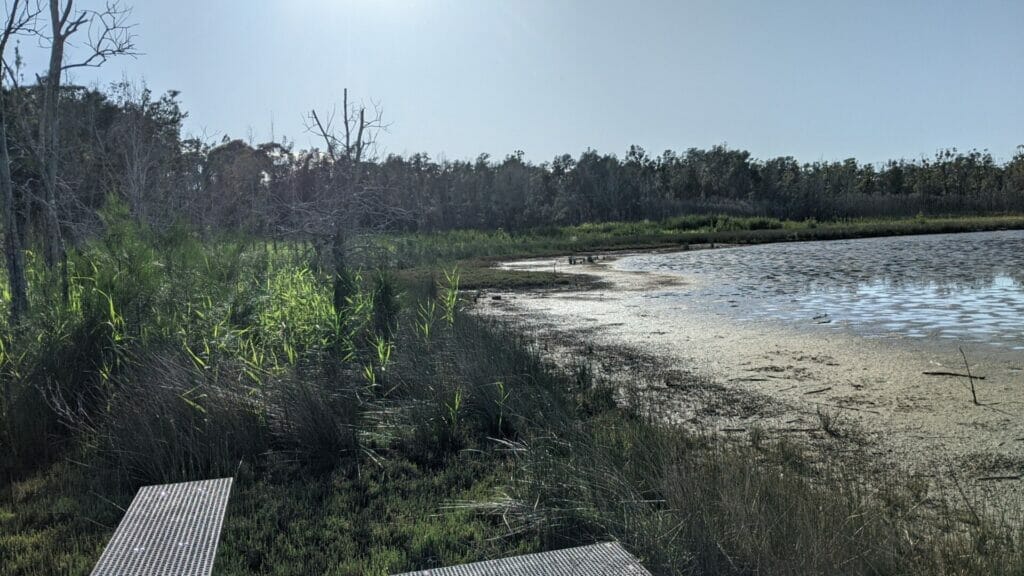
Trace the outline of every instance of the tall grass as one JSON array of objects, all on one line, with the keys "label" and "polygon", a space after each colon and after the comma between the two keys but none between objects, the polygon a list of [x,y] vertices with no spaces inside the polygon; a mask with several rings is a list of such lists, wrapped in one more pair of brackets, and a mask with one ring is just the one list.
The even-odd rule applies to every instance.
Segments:
[{"label": "tall grass", "polygon": [[[999,524],[935,531],[908,513],[895,480],[883,499],[841,469],[817,471],[804,466],[792,448],[763,442],[760,448],[725,445],[646,420],[616,405],[610,389],[596,382],[585,358],[571,371],[547,364],[521,332],[466,315],[459,298],[460,272],[441,271],[425,284],[401,284],[375,261],[346,261],[328,273],[302,246],[270,246],[240,238],[205,244],[181,228],[161,236],[135,227],[115,207],[106,216],[107,234],[73,254],[70,299],[48,289],[46,271],[32,259],[32,313],[23,326],[0,328],[4,391],[0,445],[0,552],[6,574],[87,573],[137,486],[231,474],[237,481],[218,559],[219,574],[296,573],[384,574],[612,538],[621,540],[658,574],[719,573],[1012,573],[1021,571],[1020,533]],[[676,223],[681,227],[711,224],[695,220]],[[773,223],[744,223],[771,231]]]}]

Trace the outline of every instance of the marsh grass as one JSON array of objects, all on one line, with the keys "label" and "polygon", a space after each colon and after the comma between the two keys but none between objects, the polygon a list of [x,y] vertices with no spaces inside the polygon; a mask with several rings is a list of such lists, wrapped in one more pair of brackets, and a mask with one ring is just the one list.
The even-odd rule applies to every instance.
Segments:
[{"label": "marsh grass", "polygon": [[[346,261],[341,289],[337,269],[325,273],[308,248],[230,239],[204,244],[183,229],[159,236],[130,226],[113,212],[105,238],[73,254],[72,297],[66,302],[45,290],[45,271],[33,260],[33,313],[22,327],[2,326],[4,391],[0,445],[0,556],[5,574],[87,573],[139,485],[231,474],[237,479],[216,564],[218,574],[384,574],[617,538],[658,574],[718,573],[849,574],[1020,573],[1020,532],[979,512],[969,525],[956,521],[938,529],[920,521],[899,477],[870,492],[847,470],[810,467],[797,444],[764,440],[742,447],[663,426],[621,407],[623,399],[597,377],[592,355],[581,354],[569,372],[549,365],[520,331],[463,314],[456,288],[466,286],[466,269],[407,282],[376,273],[379,262]],[[772,222],[750,223],[760,231],[780,230]]]},{"label": "marsh grass", "polygon": [[1024,215],[964,217],[922,217],[898,219],[862,219],[827,221],[808,220],[796,221],[756,217],[704,216],[691,215],[655,221],[593,223],[559,228],[554,227],[510,233],[506,231],[458,230],[427,234],[395,234],[378,238],[378,243],[398,268],[414,268],[418,266],[444,266],[460,260],[513,258],[536,256],[560,256],[577,253],[658,248],[687,248],[693,245],[766,243],[805,240],[826,240],[901,235],[966,232],[1024,228]]},{"label": "marsh grass", "polygon": [[[515,438],[530,432],[564,405],[553,392],[557,379],[546,372],[521,342],[461,317],[458,295],[459,274],[450,268],[435,285],[401,287],[387,274],[353,269],[320,274],[305,249],[231,240],[204,246],[183,230],[163,237],[123,224],[112,215],[107,237],[72,255],[75,269],[68,303],[42,290],[46,273],[34,262],[33,316],[16,330],[3,326],[4,424],[0,447],[11,456],[1,463],[5,489],[0,495],[0,548],[5,573],[87,572],[135,489],[140,485],[216,476],[236,476],[241,510],[233,506],[221,552],[226,573],[293,573],[294,567],[351,574],[384,573],[430,564],[464,561],[483,551],[498,553],[520,549],[529,538],[504,538],[500,524],[457,512],[436,517],[445,502],[474,496],[506,469],[505,458],[489,448],[492,438]],[[294,540],[276,536],[285,520]],[[429,329],[413,329],[416,310]],[[323,508],[341,500],[342,506],[331,513]],[[336,279],[342,274],[349,280],[339,291]],[[280,511],[281,518],[266,517],[267,509]]]},{"label": "marsh grass", "polygon": [[840,429],[840,425],[842,418],[842,410],[818,406],[816,409],[816,414],[821,430],[834,438],[840,438],[844,435]]}]

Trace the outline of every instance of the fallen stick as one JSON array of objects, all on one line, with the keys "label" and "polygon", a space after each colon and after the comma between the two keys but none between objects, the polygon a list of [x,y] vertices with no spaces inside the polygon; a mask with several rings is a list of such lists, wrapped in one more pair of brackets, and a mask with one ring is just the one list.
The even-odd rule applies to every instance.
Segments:
[{"label": "fallen stick", "polygon": [[1015,480],[1019,480],[1023,477],[1020,475],[1004,475],[1002,476],[990,476],[978,478],[977,481],[994,481]]},{"label": "fallen stick", "polygon": [[[947,371],[926,371],[922,372],[923,375],[940,376],[948,376],[970,378],[971,376],[967,374]],[[973,376],[974,379],[983,380],[987,377],[984,376]]]},{"label": "fallen stick", "polygon": [[821,393],[832,389],[832,386],[822,388],[806,392],[804,392],[804,395],[809,395]]},{"label": "fallen stick", "polygon": [[881,412],[874,410],[867,409],[854,407],[850,406],[844,406],[832,405],[824,403],[819,403],[818,405],[830,407],[845,410],[850,410],[862,412],[866,412],[878,415],[881,415]]}]

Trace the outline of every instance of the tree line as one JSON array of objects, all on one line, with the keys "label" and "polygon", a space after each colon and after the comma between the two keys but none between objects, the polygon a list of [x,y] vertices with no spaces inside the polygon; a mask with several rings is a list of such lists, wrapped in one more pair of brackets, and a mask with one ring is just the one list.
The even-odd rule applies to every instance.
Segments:
[{"label": "tree line", "polygon": [[[365,108],[345,105],[355,131],[361,121],[367,127],[360,137],[352,134],[348,143],[323,123],[314,130],[326,145],[301,150],[290,141],[255,143],[225,137],[216,144],[182,136],[185,114],[174,91],[158,97],[125,81],[104,91],[65,86],[61,98],[60,180],[55,205],[64,236],[80,242],[99,224],[96,213],[110,195],[122,199],[139,221],[161,228],[183,221],[201,230],[249,232],[283,239],[328,234],[343,214],[349,226],[361,229],[420,232],[471,228],[516,231],[589,222],[661,219],[691,212],[822,220],[852,218],[1024,212],[1024,145],[1008,162],[998,163],[988,151],[941,150],[932,158],[892,160],[878,166],[853,160],[801,163],[789,156],[758,161],[745,151],[719,146],[653,155],[634,145],[622,156],[588,150],[577,156],[561,155],[548,162],[530,163],[519,150],[499,160],[483,154],[473,160],[433,160],[426,154],[374,156],[367,132],[382,125],[365,120]],[[13,151],[9,165],[25,213],[42,209],[25,199],[46,196],[37,158],[23,142],[39,131],[39,118],[31,113],[44,95],[38,86],[5,91],[8,113],[19,114],[20,121],[8,129]],[[22,107],[11,111],[12,100]]]}]

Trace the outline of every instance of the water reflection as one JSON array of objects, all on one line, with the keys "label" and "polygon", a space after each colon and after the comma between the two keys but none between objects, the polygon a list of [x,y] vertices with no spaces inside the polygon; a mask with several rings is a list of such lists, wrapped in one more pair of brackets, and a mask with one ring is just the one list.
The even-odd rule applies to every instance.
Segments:
[{"label": "water reflection", "polygon": [[714,307],[740,319],[770,318],[835,326],[849,326],[865,335],[900,334],[914,338],[938,338],[988,342],[1024,351],[1024,231],[997,232],[782,244],[630,257],[619,261],[615,266],[627,270],[643,270],[684,275],[697,280],[698,289],[687,292],[668,292],[650,295],[677,304],[684,300]]}]

